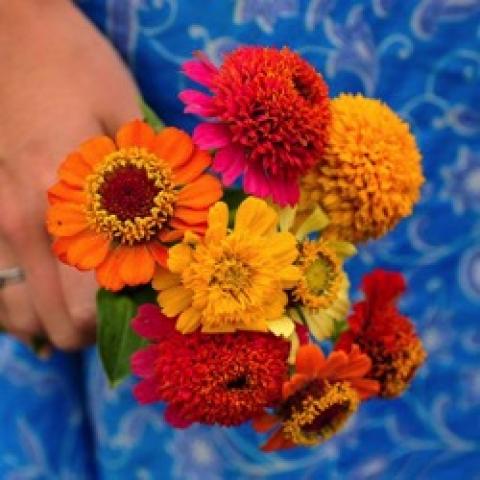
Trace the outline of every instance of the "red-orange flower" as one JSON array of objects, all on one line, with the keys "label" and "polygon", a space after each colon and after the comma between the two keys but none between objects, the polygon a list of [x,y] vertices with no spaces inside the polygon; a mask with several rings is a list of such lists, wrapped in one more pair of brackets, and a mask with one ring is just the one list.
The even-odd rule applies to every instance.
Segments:
[{"label": "red-orange flower", "polygon": [[353,305],[353,311],[348,320],[349,329],[340,336],[334,349],[349,352],[354,344],[359,345],[362,350],[369,355],[372,361],[372,367],[367,376],[380,382],[380,396],[390,398],[398,396],[407,388],[416,372],[427,357],[421,341],[415,331],[413,323],[399,312],[396,305],[396,301],[405,290],[405,282],[401,274],[377,269],[363,278],[362,287],[366,299]]},{"label": "red-orange flower", "polygon": [[48,191],[49,207],[47,215],[47,228],[56,239],[52,249],[63,262],[84,270],[96,269],[98,284],[114,292],[124,287],[148,283],[153,276],[156,263],[166,265],[167,249],[164,244],[182,238],[185,231],[189,230],[202,234],[206,229],[206,220],[209,207],[222,196],[221,185],[215,177],[204,173],[211,163],[209,154],[196,148],[188,134],[175,128],[166,128],[157,134],[146,123],[136,120],[125,125],[119,130],[114,141],[106,136],[99,136],[84,143],[75,151],[67,156],[58,171],[59,181]]},{"label": "red-orange flower", "polygon": [[371,362],[367,355],[361,353],[357,346],[353,346],[348,354],[342,351],[333,352],[326,358],[317,345],[310,344],[299,347],[296,359],[296,373],[283,385],[283,403],[275,414],[266,413],[254,420],[254,427],[259,433],[275,429],[274,433],[261,449],[267,451],[289,448],[299,445],[309,446],[318,444],[328,439],[340,429],[357,409],[360,401],[376,394],[379,387],[376,381],[364,378],[365,374],[370,370]]},{"label": "red-orange flower", "polygon": [[132,370],[143,379],[135,388],[134,393],[139,403],[166,402],[165,418],[172,425],[179,428],[185,427],[195,422],[228,426],[238,425],[259,415],[264,408],[275,406],[281,401],[282,384],[287,375],[287,359],[290,347],[290,343],[274,335],[255,332],[241,332],[222,334],[203,334],[199,332],[184,335],[175,330],[175,319],[165,317],[157,306],[147,305],[141,306],[132,326],[139,335],[148,339],[151,343],[148,347],[135,353],[132,358]]}]

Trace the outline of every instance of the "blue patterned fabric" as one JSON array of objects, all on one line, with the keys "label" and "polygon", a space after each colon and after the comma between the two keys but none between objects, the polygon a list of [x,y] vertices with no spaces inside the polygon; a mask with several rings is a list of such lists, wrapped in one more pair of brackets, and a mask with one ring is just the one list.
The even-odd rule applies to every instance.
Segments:
[{"label": "blue patterned fabric", "polygon": [[480,0],[204,0],[80,0],[79,5],[97,23],[129,63],[147,99],[168,123],[191,129],[195,119],[184,117],[176,94],[187,84],[179,72],[181,62],[188,58],[193,50],[203,49],[216,61],[237,44],[289,45],[323,71],[334,95],[341,91],[359,91],[383,99],[411,123],[423,152],[427,181],[416,214],[383,239],[361,248],[359,256],[347,265],[356,288],[361,274],[377,266],[403,271],[411,287],[401,307],[416,320],[430,357],[408,393],[396,401],[369,401],[341,435],[319,448],[267,455],[258,452],[259,438],[248,428],[171,430],[162,420],[161,407],[137,407],[131,395],[132,380],[115,392],[107,388],[94,351],[78,356],[57,355],[48,362],[39,361],[12,340],[0,339],[0,408],[2,423],[0,438],[0,478],[8,480],[79,479],[137,480],[170,479],[186,480],[261,479],[469,479],[480,478],[480,334],[478,318],[480,299],[480,78]]}]

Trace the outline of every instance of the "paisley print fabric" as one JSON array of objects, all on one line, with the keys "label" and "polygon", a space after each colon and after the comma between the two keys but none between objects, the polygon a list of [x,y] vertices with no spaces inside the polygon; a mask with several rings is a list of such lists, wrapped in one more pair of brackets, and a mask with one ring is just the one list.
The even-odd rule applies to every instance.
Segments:
[{"label": "paisley print fabric", "polygon": [[48,361],[39,361],[12,339],[0,339],[0,410],[3,421],[0,436],[0,478],[8,480],[78,479],[139,480],[168,479],[188,480],[257,479],[425,479],[480,478],[480,330],[478,318],[480,295],[480,0],[206,0],[202,2],[182,0],[79,0],[78,5],[104,31],[132,69],[147,100],[168,123],[190,129],[196,120],[183,116],[177,93],[187,84],[179,66],[195,50],[203,50],[217,63],[224,53],[240,44],[289,45],[322,70],[334,95],[342,91],[359,91],[386,101],[411,123],[422,151],[427,181],[415,215],[382,240],[361,247],[358,257],[347,264],[355,289],[362,274],[376,266],[398,270],[406,275],[410,288],[401,308],[415,320],[430,356],[408,393],[396,401],[369,401],[341,435],[319,448],[267,455],[258,452],[260,438],[248,428],[230,429],[194,427],[186,430],[171,430],[162,420],[162,407],[138,407],[131,396],[132,379],[115,392],[107,387],[94,350],[73,356],[58,354]]}]

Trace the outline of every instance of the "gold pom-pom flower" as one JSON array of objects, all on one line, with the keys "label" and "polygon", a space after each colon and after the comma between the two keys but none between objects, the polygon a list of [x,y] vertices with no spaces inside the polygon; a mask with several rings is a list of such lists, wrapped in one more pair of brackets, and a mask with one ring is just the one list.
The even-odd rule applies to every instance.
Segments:
[{"label": "gold pom-pom flower", "polygon": [[331,220],[324,233],[330,238],[336,238],[356,243],[379,237],[391,230],[402,218],[409,216],[420,194],[420,188],[424,181],[421,165],[421,155],[407,123],[381,101],[364,97],[360,95],[342,94],[331,102],[332,122],[329,141],[324,154],[316,166],[303,178],[300,211],[319,204]]}]

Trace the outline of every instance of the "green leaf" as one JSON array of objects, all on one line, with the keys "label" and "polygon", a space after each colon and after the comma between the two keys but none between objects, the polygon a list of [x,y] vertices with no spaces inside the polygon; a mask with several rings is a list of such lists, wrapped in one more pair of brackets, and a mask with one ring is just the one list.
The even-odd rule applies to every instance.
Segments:
[{"label": "green leaf", "polygon": [[145,122],[153,128],[155,132],[159,132],[161,130],[165,127],[164,123],[162,121],[152,108],[140,97],[139,102],[141,111]]},{"label": "green leaf", "polygon": [[342,333],[348,329],[348,324],[345,318],[341,320],[337,321],[334,324],[334,330],[330,338],[333,344],[335,344]]},{"label": "green leaf", "polygon": [[247,194],[243,190],[239,189],[225,189],[224,194],[222,200],[224,202],[228,205],[229,209],[229,225],[233,227],[236,212],[239,206],[244,199],[247,198]]},{"label": "green leaf", "polygon": [[97,332],[99,353],[104,370],[112,387],[118,386],[130,373],[130,358],[133,353],[147,344],[147,341],[139,337],[131,328],[131,320],[136,315],[138,306],[147,303],[155,303],[155,292],[149,287],[138,289],[127,289],[115,294],[103,289],[99,290],[97,294],[98,332]]}]

